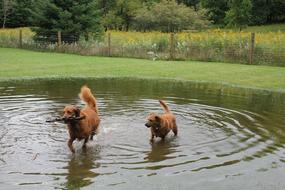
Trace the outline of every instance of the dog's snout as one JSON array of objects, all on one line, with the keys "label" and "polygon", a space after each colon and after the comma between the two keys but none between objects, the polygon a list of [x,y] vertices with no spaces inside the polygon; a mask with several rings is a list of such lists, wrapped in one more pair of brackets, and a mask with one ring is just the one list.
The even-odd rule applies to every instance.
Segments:
[{"label": "dog's snout", "polygon": [[144,125],[149,128],[151,126],[147,123]]},{"label": "dog's snout", "polygon": [[65,122],[63,123],[67,123],[68,119],[68,117],[64,117],[66,116],[62,117],[62,120]]},{"label": "dog's snout", "polygon": [[61,117],[65,119],[69,117],[69,116],[65,114]]}]

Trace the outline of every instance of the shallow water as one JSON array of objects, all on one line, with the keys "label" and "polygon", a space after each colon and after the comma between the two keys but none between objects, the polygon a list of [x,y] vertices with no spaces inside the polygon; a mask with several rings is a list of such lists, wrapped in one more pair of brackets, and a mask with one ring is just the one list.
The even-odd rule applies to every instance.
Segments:
[{"label": "shallow water", "polygon": [[[178,82],[169,82],[145,80],[107,79],[87,80],[75,80],[28,81],[0,83],[0,189],[78,189],[185,189],[267,189],[285,189],[285,95],[262,91],[250,91],[238,89],[221,89],[205,84],[197,84]],[[93,142],[89,142],[86,150],[81,150],[82,142],[75,142],[76,154],[72,155],[67,146],[68,134],[64,124],[58,123],[45,123],[46,119],[60,116],[63,108],[66,104],[71,104],[83,106],[77,95],[82,84],[88,84],[97,98],[101,118],[100,133]],[[177,118],[179,133],[178,138],[170,134],[164,143],[157,140],[154,144],[149,143],[149,131],[144,125],[146,116],[151,112],[163,113],[157,99],[162,99],[166,101]]]}]

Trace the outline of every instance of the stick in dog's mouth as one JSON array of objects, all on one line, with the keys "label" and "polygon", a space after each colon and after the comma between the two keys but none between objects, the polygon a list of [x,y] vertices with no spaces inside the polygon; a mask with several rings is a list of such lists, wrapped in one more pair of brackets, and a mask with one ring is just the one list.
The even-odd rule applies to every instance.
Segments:
[{"label": "stick in dog's mouth", "polygon": [[78,117],[72,116],[73,117],[65,118],[66,117],[56,118],[51,120],[47,120],[45,121],[49,123],[54,122],[62,122],[60,121],[66,122],[70,122],[79,121],[85,119],[85,116]]}]

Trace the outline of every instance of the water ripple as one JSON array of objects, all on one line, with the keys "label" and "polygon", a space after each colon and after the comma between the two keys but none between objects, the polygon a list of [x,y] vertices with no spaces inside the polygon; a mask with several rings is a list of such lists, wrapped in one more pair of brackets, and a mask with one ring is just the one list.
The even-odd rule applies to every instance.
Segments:
[{"label": "water ripple", "polygon": [[[218,174],[224,173],[228,176],[235,177],[245,176],[265,172],[284,167],[285,163],[285,133],[283,117],[283,112],[272,114],[271,112],[254,110],[247,106],[234,107],[228,106],[222,106],[218,103],[207,103],[198,97],[180,97],[173,94],[163,97],[177,118],[179,133],[178,137],[174,137],[171,132],[165,141],[156,140],[153,144],[149,142],[150,132],[144,125],[147,115],[152,112],[164,113],[157,100],[161,97],[137,96],[132,96],[115,91],[106,91],[104,86],[96,95],[102,121],[100,133],[96,136],[94,141],[89,142],[86,150],[81,149],[82,142],[75,142],[76,154],[71,156],[67,146],[68,133],[64,124],[58,123],[45,123],[46,119],[61,116],[63,107],[68,103],[75,104],[81,108],[84,104],[77,98],[77,89],[72,89],[70,85],[66,93],[57,89],[41,92],[35,87],[28,90],[28,94],[23,93],[24,89],[20,87],[14,88],[0,87],[0,121],[2,125],[0,131],[0,183],[15,185],[22,187],[32,188],[37,185],[51,184],[47,188],[70,188],[75,184],[81,184],[81,186],[94,186],[99,182],[101,188],[107,187],[128,185],[139,178],[146,178],[156,180],[164,180],[166,176],[172,176],[179,181],[183,176],[192,177],[193,180],[206,178],[214,180]],[[125,182],[126,177],[134,181]],[[18,182],[11,182],[16,178]],[[112,180],[106,176],[111,176]]]}]

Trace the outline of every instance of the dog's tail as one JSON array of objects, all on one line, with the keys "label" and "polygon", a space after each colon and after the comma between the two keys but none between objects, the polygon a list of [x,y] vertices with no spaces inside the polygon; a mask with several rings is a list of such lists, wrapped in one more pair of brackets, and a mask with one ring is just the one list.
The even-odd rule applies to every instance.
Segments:
[{"label": "dog's tail", "polygon": [[170,110],[169,108],[164,101],[160,100],[159,101],[159,102],[167,114],[168,113],[170,112]]},{"label": "dog's tail", "polygon": [[79,95],[80,99],[82,99],[87,105],[88,106],[92,109],[98,114],[98,110],[96,100],[91,91],[87,86],[82,86],[81,89],[81,91]]}]

